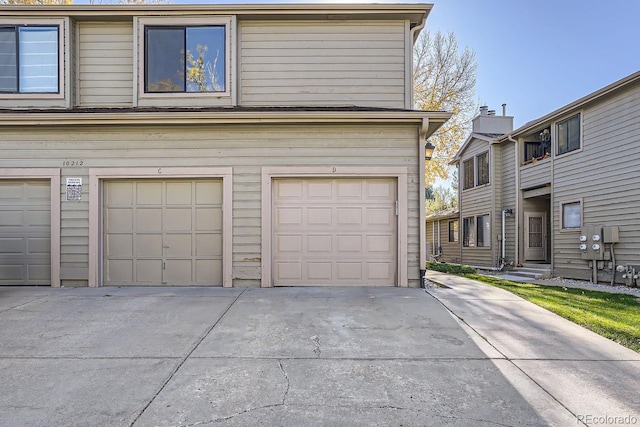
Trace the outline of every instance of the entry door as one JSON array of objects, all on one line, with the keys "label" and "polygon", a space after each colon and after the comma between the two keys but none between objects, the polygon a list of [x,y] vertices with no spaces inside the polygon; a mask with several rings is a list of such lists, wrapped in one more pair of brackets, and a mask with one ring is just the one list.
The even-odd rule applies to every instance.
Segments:
[{"label": "entry door", "polygon": [[525,215],[525,227],[524,231],[525,235],[525,252],[524,256],[526,261],[546,261],[546,237],[547,221],[546,214],[541,212],[527,212]]}]

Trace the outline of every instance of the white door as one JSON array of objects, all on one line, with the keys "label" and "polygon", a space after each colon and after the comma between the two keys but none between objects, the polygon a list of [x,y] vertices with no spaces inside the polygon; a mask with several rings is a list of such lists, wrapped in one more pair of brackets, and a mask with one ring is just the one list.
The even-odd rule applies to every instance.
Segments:
[{"label": "white door", "polygon": [[546,261],[546,231],[547,225],[546,214],[541,212],[525,212],[525,225],[524,229],[525,239],[525,261]]},{"label": "white door", "polygon": [[105,181],[103,188],[103,246],[104,258],[103,285],[173,285],[222,286],[222,181],[213,179],[185,180],[181,179],[165,180],[142,179],[138,180],[121,180]]},{"label": "white door", "polygon": [[51,193],[49,181],[25,180],[0,180],[0,285],[51,285]]},{"label": "white door", "polygon": [[335,285],[368,285],[391,286],[396,284],[397,252],[396,179],[344,179],[274,179],[273,184],[273,280],[274,286]]}]

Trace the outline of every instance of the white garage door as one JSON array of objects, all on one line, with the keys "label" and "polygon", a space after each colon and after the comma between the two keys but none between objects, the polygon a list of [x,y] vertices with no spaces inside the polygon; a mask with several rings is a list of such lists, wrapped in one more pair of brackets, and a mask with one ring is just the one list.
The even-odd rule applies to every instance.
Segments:
[{"label": "white garage door", "polygon": [[391,286],[396,284],[397,258],[396,179],[340,179],[274,179],[273,200],[274,205],[273,220],[273,282],[275,286],[334,285],[368,285]]},{"label": "white garage door", "polygon": [[51,208],[50,203],[51,193],[49,181],[26,181],[0,180],[0,285],[51,285],[51,249],[50,230]]},{"label": "white garage door", "polygon": [[104,183],[103,199],[104,285],[167,285],[222,286],[222,181],[214,179],[185,180],[181,179],[167,180],[113,180]]}]

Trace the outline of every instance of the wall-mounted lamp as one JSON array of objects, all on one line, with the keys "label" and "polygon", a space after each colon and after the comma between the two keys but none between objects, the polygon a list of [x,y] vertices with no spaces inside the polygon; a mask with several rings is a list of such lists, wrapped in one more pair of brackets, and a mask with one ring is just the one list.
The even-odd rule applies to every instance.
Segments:
[{"label": "wall-mounted lamp", "polygon": [[427,142],[425,146],[425,160],[430,161],[432,158],[435,147],[434,145],[429,142]]}]

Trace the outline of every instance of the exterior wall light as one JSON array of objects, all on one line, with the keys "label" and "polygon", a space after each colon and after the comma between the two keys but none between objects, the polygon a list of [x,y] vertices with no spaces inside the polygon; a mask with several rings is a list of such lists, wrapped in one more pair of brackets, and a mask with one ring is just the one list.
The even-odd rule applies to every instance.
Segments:
[{"label": "exterior wall light", "polygon": [[427,142],[425,146],[425,160],[428,161],[432,159],[433,154],[435,147],[434,145],[429,142]]}]

